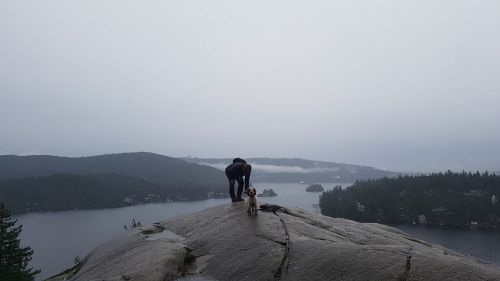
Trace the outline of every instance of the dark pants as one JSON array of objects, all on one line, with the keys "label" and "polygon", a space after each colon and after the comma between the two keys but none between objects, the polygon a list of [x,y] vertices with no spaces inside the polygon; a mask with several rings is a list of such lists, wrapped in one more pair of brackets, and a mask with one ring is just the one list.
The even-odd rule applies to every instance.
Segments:
[{"label": "dark pants", "polygon": [[242,193],[244,184],[243,178],[233,179],[228,178],[229,182],[229,193],[232,199],[235,199],[235,191],[234,189],[236,180],[238,183],[237,198],[241,198]]}]

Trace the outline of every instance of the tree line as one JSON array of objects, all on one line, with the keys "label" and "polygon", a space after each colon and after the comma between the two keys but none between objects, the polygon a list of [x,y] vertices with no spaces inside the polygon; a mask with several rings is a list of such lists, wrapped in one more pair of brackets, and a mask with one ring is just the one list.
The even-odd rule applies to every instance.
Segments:
[{"label": "tree line", "polygon": [[497,199],[500,195],[500,177],[494,174],[477,172],[473,173],[467,172],[456,173],[449,171],[445,173],[435,173],[428,175],[411,175],[360,181],[344,189],[340,187],[324,192],[320,198],[320,206],[322,214],[330,216],[350,219],[363,222],[399,223],[404,222],[416,222],[445,225],[466,226],[473,224],[481,227],[500,228],[500,207]]},{"label": "tree line", "polygon": [[20,213],[38,211],[55,211],[79,209],[92,209],[118,207],[136,204],[176,201],[188,201],[205,199],[211,197],[222,197],[227,196],[227,186],[212,184],[203,185],[187,183],[181,184],[163,184],[155,183],[139,178],[115,174],[92,175],[58,174],[56,175],[6,180],[0,182],[0,201],[14,213]]}]

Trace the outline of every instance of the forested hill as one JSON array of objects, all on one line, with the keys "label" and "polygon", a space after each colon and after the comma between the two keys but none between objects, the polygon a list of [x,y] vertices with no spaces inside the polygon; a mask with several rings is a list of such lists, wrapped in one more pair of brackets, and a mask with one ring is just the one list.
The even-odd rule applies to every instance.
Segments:
[{"label": "forested hill", "polygon": [[47,176],[61,173],[83,175],[110,174],[118,174],[145,179],[154,183],[165,185],[191,184],[198,185],[226,185],[224,173],[214,168],[184,161],[184,160],[152,153],[140,152],[138,153],[131,153],[111,154],[96,156],[71,158],[73,157],[64,157],[40,155],[30,156],[20,156],[8,155],[0,156],[0,179]]},{"label": "forested hill", "polygon": [[320,199],[320,205],[322,213],[329,216],[345,218],[365,222],[383,222],[387,223],[410,222],[428,223],[441,225],[474,226],[500,229],[500,176],[487,173],[453,173],[449,171],[445,173],[440,173],[428,175],[410,176],[361,181],[343,190],[339,187],[323,193]]},{"label": "forested hill", "polygon": [[16,213],[31,211],[54,211],[76,209],[87,209],[117,207],[152,202],[160,202],[194,200],[225,196],[227,192],[227,181],[223,172],[215,168],[188,162],[181,159],[169,157],[151,153],[121,153],[79,158],[48,156],[0,156],[0,201],[4,202],[9,209]]},{"label": "forested hill", "polygon": [[[310,160],[297,158],[245,158],[253,166],[252,175],[252,181],[259,182],[298,182],[302,181],[307,183],[320,182],[355,182],[356,180],[382,178],[383,177],[392,177],[402,174],[396,172],[386,171],[367,166],[355,165],[332,162]],[[183,158],[190,162],[212,166],[222,170],[227,165],[232,162],[232,158],[190,158]]]},{"label": "forested hill", "polygon": [[79,209],[89,209],[119,207],[137,204],[174,201],[198,200],[226,195],[226,187],[218,186],[194,185],[189,184],[167,185],[152,183],[143,179],[115,174],[91,175],[58,174],[42,177],[30,177],[0,181],[0,201],[14,213],[41,211],[55,211]]}]

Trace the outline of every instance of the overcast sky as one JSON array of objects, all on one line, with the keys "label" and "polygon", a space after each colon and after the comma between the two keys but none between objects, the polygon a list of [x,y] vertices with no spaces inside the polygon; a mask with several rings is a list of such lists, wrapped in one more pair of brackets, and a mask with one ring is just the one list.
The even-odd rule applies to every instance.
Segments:
[{"label": "overcast sky", "polygon": [[500,170],[500,1],[468,0],[294,1],[181,0],[175,1],[134,1],[0,0],[0,154],[49,154],[79,156],[118,152],[149,151],[174,156],[223,157],[241,156],[298,157],[365,165],[399,171],[430,171],[450,169]]}]

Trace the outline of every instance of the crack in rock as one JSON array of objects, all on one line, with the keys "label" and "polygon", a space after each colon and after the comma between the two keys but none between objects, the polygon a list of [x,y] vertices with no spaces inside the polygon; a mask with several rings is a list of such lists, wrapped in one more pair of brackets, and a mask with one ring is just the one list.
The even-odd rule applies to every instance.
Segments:
[{"label": "crack in rock", "polygon": [[336,241],[330,239],[317,237],[311,237],[311,239],[317,240],[324,241],[332,243],[336,243]]},{"label": "crack in rock", "polygon": [[186,252],[184,259],[184,263],[182,267],[180,270],[181,276],[185,276],[190,273],[193,272],[196,267],[196,258],[192,252],[193,252],[193,249],[187,246],[183,248],[185,248]]},{"label": "crack in rock", "polygon": [[270,237],[260,234],[255,234],[255,236],[259,237],[266,240],[280,244],[284,246],[287,246],[287,242],[280,241],[273,239]]},{"label": "crack in rock", "polygon": [[290,251],[290,238],[288,230],[285,222],[281,216],[275,211],[273,211],[273,214],[277,216],[281,222],[284,228],[285,232],[285,242],[284,244],[285,248],[285,252],[283,256],[282,260],[278,269],[275,273],[274,276],[274,280],[277,281],[281,280],[282,276],[285,280],[285,274],[288,274],[289,262],[288,256]]}]

